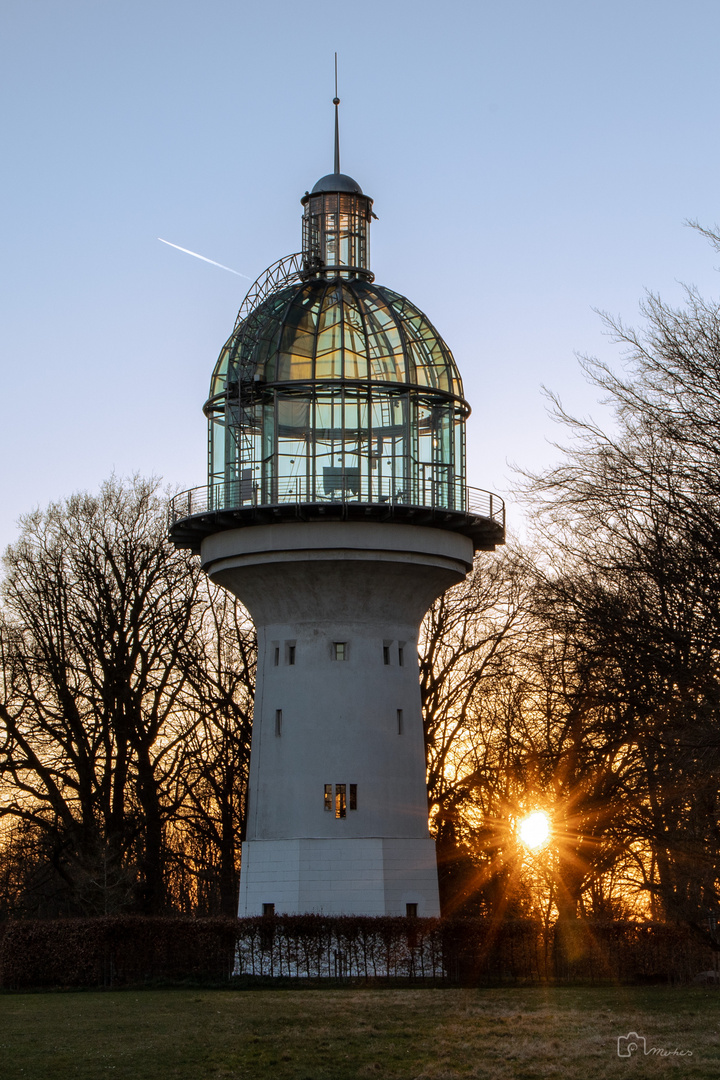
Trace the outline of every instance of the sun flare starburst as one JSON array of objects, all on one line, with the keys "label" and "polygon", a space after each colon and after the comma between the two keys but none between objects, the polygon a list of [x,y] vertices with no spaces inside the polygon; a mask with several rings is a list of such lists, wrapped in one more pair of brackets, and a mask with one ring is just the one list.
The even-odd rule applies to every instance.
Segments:
[{"label": "sun flare starburst", "polygon": [[536,811],[519,820],[518,831],[520,839],[524,845],[532,850],[537,850],[546,844],[550,836],[550,822],[547,814],[542,811]]}]

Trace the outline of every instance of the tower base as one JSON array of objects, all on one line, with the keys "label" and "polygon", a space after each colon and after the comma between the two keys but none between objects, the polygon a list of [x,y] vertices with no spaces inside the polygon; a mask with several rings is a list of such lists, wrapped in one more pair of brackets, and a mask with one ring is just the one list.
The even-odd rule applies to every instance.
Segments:
[{"label": "tower base", "polygon": [[417,905],[412,912],[421,917],[436,917],[440,914],[434,841],[430,838],[371,838],[253,840],[243,843],[239,917],[263,915],[268,910],[264,905],[273,904],[275,914],[381,915],[398,916],[408,914],[408,904]]}]

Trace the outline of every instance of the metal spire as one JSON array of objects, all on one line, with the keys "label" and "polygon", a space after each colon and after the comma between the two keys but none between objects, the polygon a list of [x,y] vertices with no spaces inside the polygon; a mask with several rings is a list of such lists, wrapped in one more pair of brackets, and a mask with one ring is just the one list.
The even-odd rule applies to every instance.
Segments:
[{"label": "metal spire", "polygon": [[334,173],[339,175],[340,171],[339,138],[339,123],[338,108],[340,101],[338,94],[337,54],[335,51],[335,95],[333,102],[335,109],[335,131],[334,154]]}]

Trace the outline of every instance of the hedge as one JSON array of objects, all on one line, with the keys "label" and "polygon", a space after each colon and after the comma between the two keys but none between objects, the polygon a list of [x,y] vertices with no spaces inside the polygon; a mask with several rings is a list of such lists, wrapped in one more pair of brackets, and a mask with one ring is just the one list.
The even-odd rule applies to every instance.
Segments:
[{"label": "hedge", "polygon": [[116,987],[189,981],[226,986],[233,978],[245,985],[269,979],[363,981],[372,980],[437,981],[467,984],[562,982],[688,982],[700,972],[713,970],[717,955],[684,927],[648,923],[559,923],[544,933],[541,923],[531,920],[450,919],[343,917],[304,915],[243,919],[122,916],[81,919],[10,921],[0,926],[0,986],[8,990],[56,987]]},{"label": "hedge", "polygon": [[232,972],[238,920],[227,918],[190,919],[186,918],[158,918],[125,916],[84,919],[41,920],[8,922],[0,949],[0,986],[9,989],[22,989],[34,987],[108,987],[137,984],[153,980],[179,981],[186,980],[226,982]]}]

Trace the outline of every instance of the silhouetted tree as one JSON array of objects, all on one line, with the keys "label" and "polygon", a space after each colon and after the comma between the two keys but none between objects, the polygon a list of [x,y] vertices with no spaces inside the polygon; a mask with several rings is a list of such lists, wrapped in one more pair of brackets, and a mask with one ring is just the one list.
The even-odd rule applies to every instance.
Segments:
[{"label": "silhouetted tree", "polygon": [[[605,317],[609,331],[626,349],[627,375],[620,376],[596,361],[585,361],[586,369],[614,408],[614,432],[566,415],[556,402],[557,414],[574,436],[559,465],[533,480],[533,494],[544,502],[541,517],[546,537],[562,553],[557,567],[545,573],[545,605],[572,640],[583,665],[603,676],[599,692],[630,728],[634,752],[641,761],[628,828],[652,848],[652,868],[646,882],[660,914],[701,927],[709,910],[717,909],[720,872],[720,799],[717,779],[720,766],[720,483],[720,306],[688,289],[684,308],[674,309],[652,294],[643,304],[644,326],[641,332]],[[705,233],[720,249],[720,235],[705,229]]]},{"label": "silhouetted tree", "polygon": [[464,841],[466,803],[478,773],[477,753],[479,744],[476,734],[485,702],[494,697],[505,670],[510,665],[523,637],[523,584],[522,557],[507,548],[479,561],[473,574],[464,582],[441,596],[431,607],[421,629],[419,652],[421,697],[423,707],[428,775],[429,806],[437,850],[441,903],[444,910],[456,909],[461,903],[466,911],[478,903],[477,889],[469,885],[476,880],[476,865]]},{"label": "silhouetted tree", "polygon": [[197,721],[186,740],[186,760],[183,775],[185,794],[174,824],[173,859],[182,865],[191,887],[185,903],[198,913],[237,914],[240,850],[245,834],[245,812],[250,753],[253,697],[256,662],[256,640],[254,628],[246,612],[230,594],[206,581],[207,599],[201,626],[201,654],[192,657],[187,673],[192,692],[192,708]]},{"label": "silhouetted tree", "polygon": [[[55,874],[55,911],[104,912],[130,906],[145,912],[163,911],[168,900],[168,825],[192,805],[211,815],[200,788],[209,784],[221,819],[231,813],[235,820],[220,829],[220,847],[233,847],[228,831],[239,831],[241,814],[237,802],[247,748],[246,672],[210,664],[210,649],[231,651],[228,643],[213,645],[207,635],[209,602],[205,580],[196,561],[167,543],[165,505],[155,482],[137,479],[126,485],[114,479],[104,484],[98,496],[82,494],[22,518],[20,538],[6,551],[1,634],[4,688],[0,709],[2,818],[22,824],[44,863]],[[227,853],[219,859],[226,893],[233,875]]]}]

